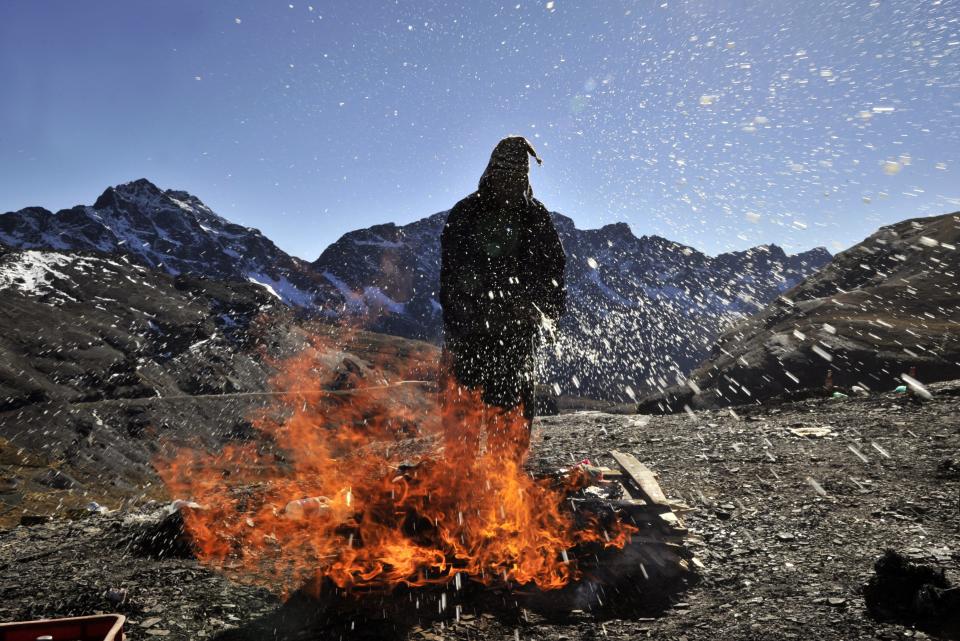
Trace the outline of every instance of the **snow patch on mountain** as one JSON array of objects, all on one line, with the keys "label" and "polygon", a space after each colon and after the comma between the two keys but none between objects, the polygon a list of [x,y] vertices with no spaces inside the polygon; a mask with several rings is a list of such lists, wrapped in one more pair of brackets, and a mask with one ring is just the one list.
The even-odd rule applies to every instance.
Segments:
[{"label": "snow patch on mountain", "polygon": [[392,299],[388,296],[378,287],[372,286],[364,287],[364,300],[371,306],[386,310],[396,314],[404,314],[407,306]]},{"label": "snow patch on mountain", "polygon": [[311,293],[300,289],[283,277],[275,279],[263,273],[252,272],[247,275],[247,280],[262,286],[272,295],[288,305],[302,307],[310,307],[313,303],[313,297]]},{"label": "snow patch on mountain", "polygon": [[352,241],[355,245],[364,246],[371,246],[385,248],[394,248],[392,249],[400,248],[404,246],[403,242],[385,240],[381,238],[377,238],[374,240],[353,239]]},{"label": "snow patch on mountain", "polygon": [[349,310],[355,313],[366,313],[366,306],[361,295],[351,289],[346,283],[331,272],[325,271],[322,275],[334,286],[341,295]]},{"label": "snow patch on mountain", "polygon": [[[12,290],[29,297],[42,299],[46,303],[56,305],[66,302],[79,302],[77,290],[80,286],[77,279],[88,279],[94,282],[108,271],[122,271],[132,269],[131,265],[122,265],[116,261],[105,258],[43,250],[25,250],[0,255],[0,292]],[[93,300],[107,300],[94,295]],[[127,276],[131,283],[135,281]]]},{"label": "snow patch on mountain", "polygon": [[627,299],[611,288],[603,281],[602,277],[597,269],[590,269],[588,272],[588,279],[609,299],[620,305],[627,307],[634,307],[635,303]]},{"label": "snow patch on mountain", "polygon": [[67,280],[68,276],[59,269],[76,260],[83,260],[76,257],[51,252],[31,250],[23,252],[17,256],[11,256],[0,265],[0,290],[9,289],[16,289],[25,294],[35,296],[46,294],[55,291],[50,281],[55,278]]},{"label": "snow patch on mountain", "polygon": [[266,283],[258,281],[258,280],[252,277],[248,277],[248,281],[261,286],[266,289],[269,293],[277,299],[282,301],[282,298],[272,286]]}]

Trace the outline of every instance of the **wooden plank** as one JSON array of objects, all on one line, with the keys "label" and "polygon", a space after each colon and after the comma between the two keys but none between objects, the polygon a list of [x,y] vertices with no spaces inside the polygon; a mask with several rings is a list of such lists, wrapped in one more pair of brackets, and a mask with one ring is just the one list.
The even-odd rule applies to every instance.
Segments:
[{"label": "wooden plank", "polygon": [[631,478],[644,499],[648,504],[662,506],[669,508],[669,502],[660,487],[653,472],[632,455],[616,451],[610,451],[611,455],[625,474]]},{"label": "wooden plank", "polygon": [[665,512],[659,515],[664,532],[678,536],[684,536],[689,532],[681,520],[672,512]]}]

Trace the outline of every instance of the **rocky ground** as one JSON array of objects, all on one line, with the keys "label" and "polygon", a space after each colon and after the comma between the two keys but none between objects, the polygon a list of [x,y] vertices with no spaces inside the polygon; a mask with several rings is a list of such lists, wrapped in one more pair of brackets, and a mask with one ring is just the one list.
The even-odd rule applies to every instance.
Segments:
[{"label": "rocky ground", "polygon": [[463,606],[460,621],[437,622],[416,612],[416,595],[404,594],[379,600],[385,610],[405,603],[405,616],[392,621],[372,621],[371,611],[347,616],[332,597],[313,602],[297,596],[285,605],[265,590],[243,586],[182,557],[157,558],[140,545],[154,506],[0,530],[0,621],[116,610],[128,615],[128,639],[268,639],[280,635],[288,638],[533,639],[576,641],[583,639],[871,639],[928,638],[928,634],[900,624],[877,622],[866,613],[862,592],[875,560],[888,548],[896,548],[915,559],[945,568],[957,580],[960,546],[960,381],[930,386],[934,399],[920,403],[904,395],[884,394],[865,398],[829,399],[662,416],[630,416],[588,412],[546,417],[539,421],[530,467],[538,469],[569,465],[584,459],[610,465],[605,453],[613,448],[630,452],[659,472],[666,495],[693,508],[683,516],[691,532],[689,545],[707,567],[698,586],[673,597],[672,606],[661,612],[592,612],[593,603],[559,621],[466,595],[450,597]]}]

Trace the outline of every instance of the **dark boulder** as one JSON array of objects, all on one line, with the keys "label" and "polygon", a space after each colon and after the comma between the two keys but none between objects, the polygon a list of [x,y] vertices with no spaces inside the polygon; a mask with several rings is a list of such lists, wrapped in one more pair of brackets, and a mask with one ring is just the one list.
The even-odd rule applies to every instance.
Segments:
[{"label": "dark boulder", "polygon": [[55,469],[47,469],[40,472],[33,477],[34,481],[40,484],[54,489],[63,490],[69,490],[79,487],[80,483],[70,475],[62,471]]},{"label": "dark boulder", "polygon": [[888,550],[875,564],[875,574],[864,588],[864,596],[867,608],[871,615],[879,620],[897,622],[940,633],[950,638],[960,638],[960,589],[952,587],[943,570],[912,562],[896,551]]}]

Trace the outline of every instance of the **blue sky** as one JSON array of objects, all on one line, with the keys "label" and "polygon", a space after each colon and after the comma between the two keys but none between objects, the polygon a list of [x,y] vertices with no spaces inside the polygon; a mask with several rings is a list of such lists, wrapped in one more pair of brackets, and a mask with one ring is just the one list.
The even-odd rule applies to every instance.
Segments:
[{"label": "blue sky", "polygon": [[535,193],[552,209],[572,216],[582,228],[626,220],[637,235],[657,233],[715,253],[772,241],[796,251],[821,244],[835,251],[861,239],[883,223],[960,209],[960,0],[865,0],[832,2],[749,0],[430,2],[269,2],[3,0],[0,14],[0,212],[37,204],[53,209],[92,202],[106,186],[145,176],[164,188],[188,189],[225,217],[261,229],[287,251],[312,260],[342,232],[383,221],[407,222],[449,207],[474,188],[494,144],[504,134],[519,133],[531,138],[546,162],[532,174]]}]

